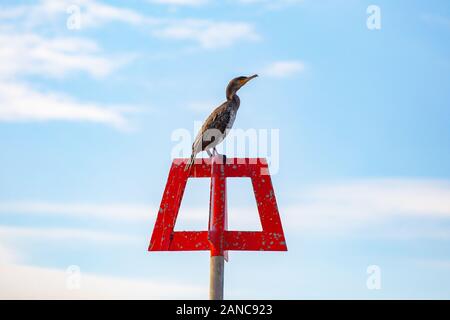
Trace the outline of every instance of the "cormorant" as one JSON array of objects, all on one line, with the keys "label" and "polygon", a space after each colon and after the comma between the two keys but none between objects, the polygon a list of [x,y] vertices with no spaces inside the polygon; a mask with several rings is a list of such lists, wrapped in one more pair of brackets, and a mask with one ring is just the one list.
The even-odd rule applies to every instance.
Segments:
[{"label": "cormorant", "polygon": [[207,151],[208,155],[212,156],[210,149],[213,149],[213,154],[217,154],[215,147],[224,140],[229,130],[233,126],[240,104],[240,100],[237,94],[236,94],[239,89],[251,80],[259,76],[255,74],[255,75],[248,77],[242,76],[232,79],[229,83],[226,89],[226,97],[227,101],[222,104],[213,111],[205,121],[200,130],[192,146],[192,154],[190,160],[185,167],[185,171],[189,170],[195,160],[196,155],[202,151]]}]

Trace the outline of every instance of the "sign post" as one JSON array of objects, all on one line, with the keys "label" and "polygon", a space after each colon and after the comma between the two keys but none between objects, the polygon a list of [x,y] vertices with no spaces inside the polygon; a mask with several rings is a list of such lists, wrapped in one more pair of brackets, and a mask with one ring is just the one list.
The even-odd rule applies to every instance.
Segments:
[{"label": "sign post", "polygon": [[227,214],[226,201],[226,187],[225,164],[225,157],[213,156],[211,163],[211,184],[210,207],[209,230],[209,235],[208,237],[211,244],[210,271],[210,300],[223,300],[224,284],[224,232],[226,228],[226,218]]},{"label": "sign post", "polygon": [[[188,159],[175,159],[172,164],[149,246],[149,251],[187,251],[210,250],[210,292],[209,296],[211,300],[222,300],[224,296],[224,261],[228,259],[228,250],[267,251],[287,251],[285,239],[267,163],[264,159],[259,158],[253,159],[247,158],[241,159],[233,158],[226,160],[225,156],[217,155],[208,159],[198,159],[189,172],[183,171]],[[251,178],[259,215],[263,231],[229,231],[227,224],[227,196],[226,181],[228,177],[244,177]],[[174,231],[175,224],[188,178],[211,178],[210,201],[210,209],[208,231]]]}]

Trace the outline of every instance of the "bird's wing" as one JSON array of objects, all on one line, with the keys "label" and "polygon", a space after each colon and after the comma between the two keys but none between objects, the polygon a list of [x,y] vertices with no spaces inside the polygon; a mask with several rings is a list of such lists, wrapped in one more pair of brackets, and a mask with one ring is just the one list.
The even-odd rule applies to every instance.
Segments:
[{"label": "bird's wing", "polygon": [[203,134],[206,130],[211,129],[217,129],[222,133],[224,133],[227,125],[230,119],[230,113],[226,112],[227,104],[228,106],[228,101],[227,101],[215,109],[206,120],[202,127],[201,131]]},{"label": "bird's wing", "polygon": [[[208,117],[205,121],[200,130],[194,142],[193,146],[193,150],[197,152],[203,151],[209,145],[217,138],[215,133],[212,129],[218,130],[223,134],[229,121],[230,116],[229,112],[225,112],[227,105],[228,101],[222,104],[213,111]],[[208,133],[211,135],[210,137]]]}]

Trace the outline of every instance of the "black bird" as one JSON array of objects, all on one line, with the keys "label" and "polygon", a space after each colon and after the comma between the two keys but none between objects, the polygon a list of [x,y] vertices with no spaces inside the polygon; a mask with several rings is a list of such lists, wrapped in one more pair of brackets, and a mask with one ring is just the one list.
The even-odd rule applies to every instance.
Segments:
[{"label": "black bird", "polygon": [[224,140],[229,131],[232,127],[236,117],[236,115],[240,105],[240,100],[237,94],[237,91],[248,82],[259,75],[254,75],[249,77],[241,76],[231,80],[226,89],[226,95],[227,101],[223,103],[213,111],[205,121],[200,130],[192,146],[192,154],[190,160],[185,167],[185,171],[189,170],[193,164],[197,154],[203,151],[207,151],[208,155],[212,156],[210,149],[213,149],[213,153],[217,154],[215,147]]}]

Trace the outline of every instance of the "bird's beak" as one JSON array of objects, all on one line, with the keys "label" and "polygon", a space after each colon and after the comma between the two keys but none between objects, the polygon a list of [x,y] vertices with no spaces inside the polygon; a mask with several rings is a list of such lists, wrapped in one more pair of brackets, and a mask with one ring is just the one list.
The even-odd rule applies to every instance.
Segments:
[{"label": "bird's beak", "polygon": [[254,75],[253,75],[249,77],[247,77],[247,79],[245,80],[245,84],[246,83],[255,78],[259,76],[256,74]]}]

